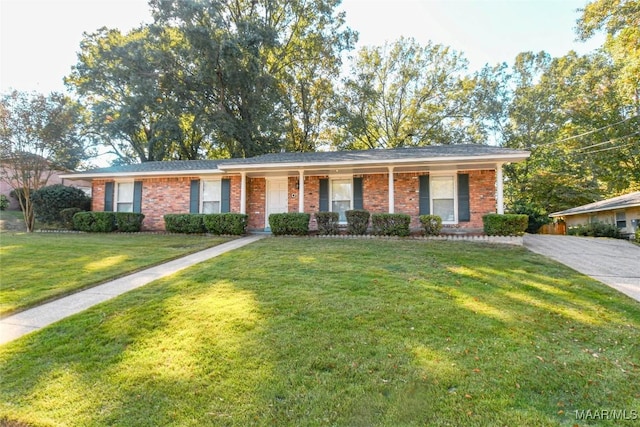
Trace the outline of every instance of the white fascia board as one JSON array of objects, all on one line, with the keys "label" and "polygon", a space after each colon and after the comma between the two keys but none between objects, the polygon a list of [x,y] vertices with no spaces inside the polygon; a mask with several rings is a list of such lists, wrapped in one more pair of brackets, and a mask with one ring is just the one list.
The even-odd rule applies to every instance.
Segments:
[{"label": "white fascia board", "polygon": [[73,180],[94,179],[125,178],[148,177],[184,176],[220,175],[225,173],[224,171],[207,169],[208,170],[188,170],[166,171],[133,172],[106,173],[93,173],[89,172],[85,173],[79,173],[60,175],[61,178]]},{"label": "white fascia board", "polygon": [[254,170],[258,169],[269,170],[309,169],[326,168],[354,167],[365,166],[383,166],[392,165],[399,166],[433,164],[446,164],[464,162],[472,163],[479,162],[487,162],[504,163],[524,160],[528,158],[530,153],[512,154],[484,156],[435,157],[403,159],[377,160],[343,161],[338,161],[310,163],[301,162],[291,163],[272,163],[250,164],[222,165],[224,169],[229,171],[236,170]]},{"label": "white fascia board", "polygon": [[585,214],[600,212],[613,211],[617,211],[630,208],[640,207],[640,203],[636,204],[633,204],[621,206],[613,207],[608,207],[591,209],[577,212],[567,212],[563,211],[552,213],[547,216],[551,217],[558,217],[578,215]]}]

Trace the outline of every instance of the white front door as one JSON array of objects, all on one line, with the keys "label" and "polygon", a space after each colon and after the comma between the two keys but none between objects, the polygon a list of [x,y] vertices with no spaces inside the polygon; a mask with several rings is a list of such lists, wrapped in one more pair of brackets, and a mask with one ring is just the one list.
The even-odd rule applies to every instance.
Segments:
[{"label": "white front door", "polygon": [[275,213],[284,213],[288,212],[288,178],[267,178],[266,185],[266,205],[265,228],[269,228],[269,215]]}]

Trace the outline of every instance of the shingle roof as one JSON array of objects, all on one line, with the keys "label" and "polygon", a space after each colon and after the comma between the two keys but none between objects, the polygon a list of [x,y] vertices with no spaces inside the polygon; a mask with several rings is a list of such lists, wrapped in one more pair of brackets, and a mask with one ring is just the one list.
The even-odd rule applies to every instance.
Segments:
[{"label": "shingle roof", "polygon": [[632,193],[588,204],[557,212],[550,214],[551,217],[563,216],[567,216],[602,211],[612,210],[638,206],[640,206],[640,191]]},{"label": "shingle roof", "polygon": [[184,160],[182,161],[156,161],[125,165],[121,165],[95,169],[86,172],[89,172],[98,174],[119,173],[159,172],[182,171],[205,170],[217,170],[219,165],[225,160]]},{"label": "shingle roof", "polygon": [[390,163],[395,160],[400,162],[404,161],[432,159],[461,158],[490,158],[494,156],[513,156],[522,159],[528,156],[528,151],[510,149],[486,145],[466,144],[456,145],[438,145],[410,148],[321,152],[289,152],[269,154],[248,158],[205,160],[161,161],[115,166],[90,170],[69,175],[65,177],[88,177],[131,174],[177,174],[181,172],[216,173],[222,172],[228,167],[236,170],[243,167],[254,167],[264,165],[294,164],[304,167],[305,164],[328,164],[346,162],[373,162]]},{"label": "shingle roof", "polygon": [[267,154],[246,159],[230,159],[224,163],[230,165],[275,164],[280,163],[323,163],[353,161],[387,161],[396,160],[453,157],[470,157],[500,155],[520,155],[528,153],[524,151],[486,145],[470,144],[458,144],[454,145],[435,145],[423,147],[418,147],[391,149],[356,150],[342,151],[320,152],[290,152]]}]

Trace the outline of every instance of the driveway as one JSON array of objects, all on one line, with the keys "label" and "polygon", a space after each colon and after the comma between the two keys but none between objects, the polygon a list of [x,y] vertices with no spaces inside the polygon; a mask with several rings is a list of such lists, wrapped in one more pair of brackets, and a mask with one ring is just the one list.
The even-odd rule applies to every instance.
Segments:
[{"label": "driveway", "polygon": [[627,241],[618,239],[547,235],[532,235],[526,234],[523,240],[525,248],[553,259],[606,284],[635,299],[640,302],[640,247]]}]

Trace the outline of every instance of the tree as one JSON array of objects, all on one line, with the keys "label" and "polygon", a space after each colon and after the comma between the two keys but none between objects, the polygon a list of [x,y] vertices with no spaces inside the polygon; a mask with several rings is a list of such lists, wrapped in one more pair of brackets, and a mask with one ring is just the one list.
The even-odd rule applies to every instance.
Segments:
[{"label": "tree", "polygon": [[339,73],[341,52],[351,46],[354,36],[350,30],[343,28],[345,15],[334,12],[339,0],[277,0],[201,1],[155,0],[150,2],[155,22],[125,34],[104,28],[84,38],[77,64],[66,82],[75,89],[92,112],[94,131],[102,136],[121,162],[212,157],[246,157],[286,149],[302,151],[314,150],[320,139],[333,86],[333,80]]},{"label": "tree", "polygon": [[561,58],[552,58],[547,54],[522,53],[518,56],[510,73],[503,76],[502,86],[510,88],[511,93],[505,118],[501,125],[500,141],[504,146],[532,150],[532,156],[525,162],[504,166],[508,184],[505,191],[508,206],[530,206],[550,213],[619,194],[636,185],[639,178],[640,147],[638,143],[637,118],[627,117],[628,103],[616,84],[617,68],[603,51],[582,57],[571,52]]},{"label": "tree", "polygon": [[91,128],[118,158],[120,163],[139,162],[174,159],[196,159],[204,156],[210,146],[206,128],[196,114],[196,109],[180,96],[182,89],[176,81],[175,65],[180,59],[185,42],[179,32],[153,26],[143,26],[124,35],[120,31],[103,28],[92,34],[85,34],[78,57],[78,62],[66,80],[67,85],[75,90],[91,112]]},{"label": "tree", "polygon": [[582,15],[577,21],[577,26],[576,30],[579,38],[584,41],[592,37],[596,32],[604,30],[607,35],[604,50],[609,53],[619,70],[617,82],[622,93],[631,100],[634,107],[631,113],[635,115],[640,115],[640,0],[595,0],[586,5],[584,9],[581,9]]},{"label": "tree", "polygon": [[444,46],[431,44],[420,46],[415,40],[403,38],[392,44],[381,47],[365,47],[360,50],[336,102],[334,121],[336,130],[334,144],[340,148],[390,148],[443,143],[484,142],[486,134],[477,127],[483,123],[475,120],[474,105],[470,102],[479,83],[480,76],[465,76],[467,61],[459,54]]},{"label": "tree", "polygon": [[83,139],[80,131],[81,111],[68,97],[55,93],[45,96],[41,94],[14,91],[3,96],[0,106],[0,179],[8,183],[17,195],[19,200],[28,232],[34,231],[34,213],[30,195],[34,191],[46,185],[55,169],[74,169],[87,155]]},{"label": "tree", "polygon": [[200,1],[155,0],[151,2],[157,22],[163,25],[171,25],[183,32],[190,45],[191,84],[198,89],[191,92],[206,110],[205,104],[215,107],[207,113],[212,120],[217,139],[233,157],[250,156],[279,150],[284,147],[298,151],[314,150],[319,140],[331,97],[334,79],[339,73],[341,52],[352,47],[356,35],[348,29],[344,29],[344,14],[335,12],[340,0],[248,0],[211,2]]}]

